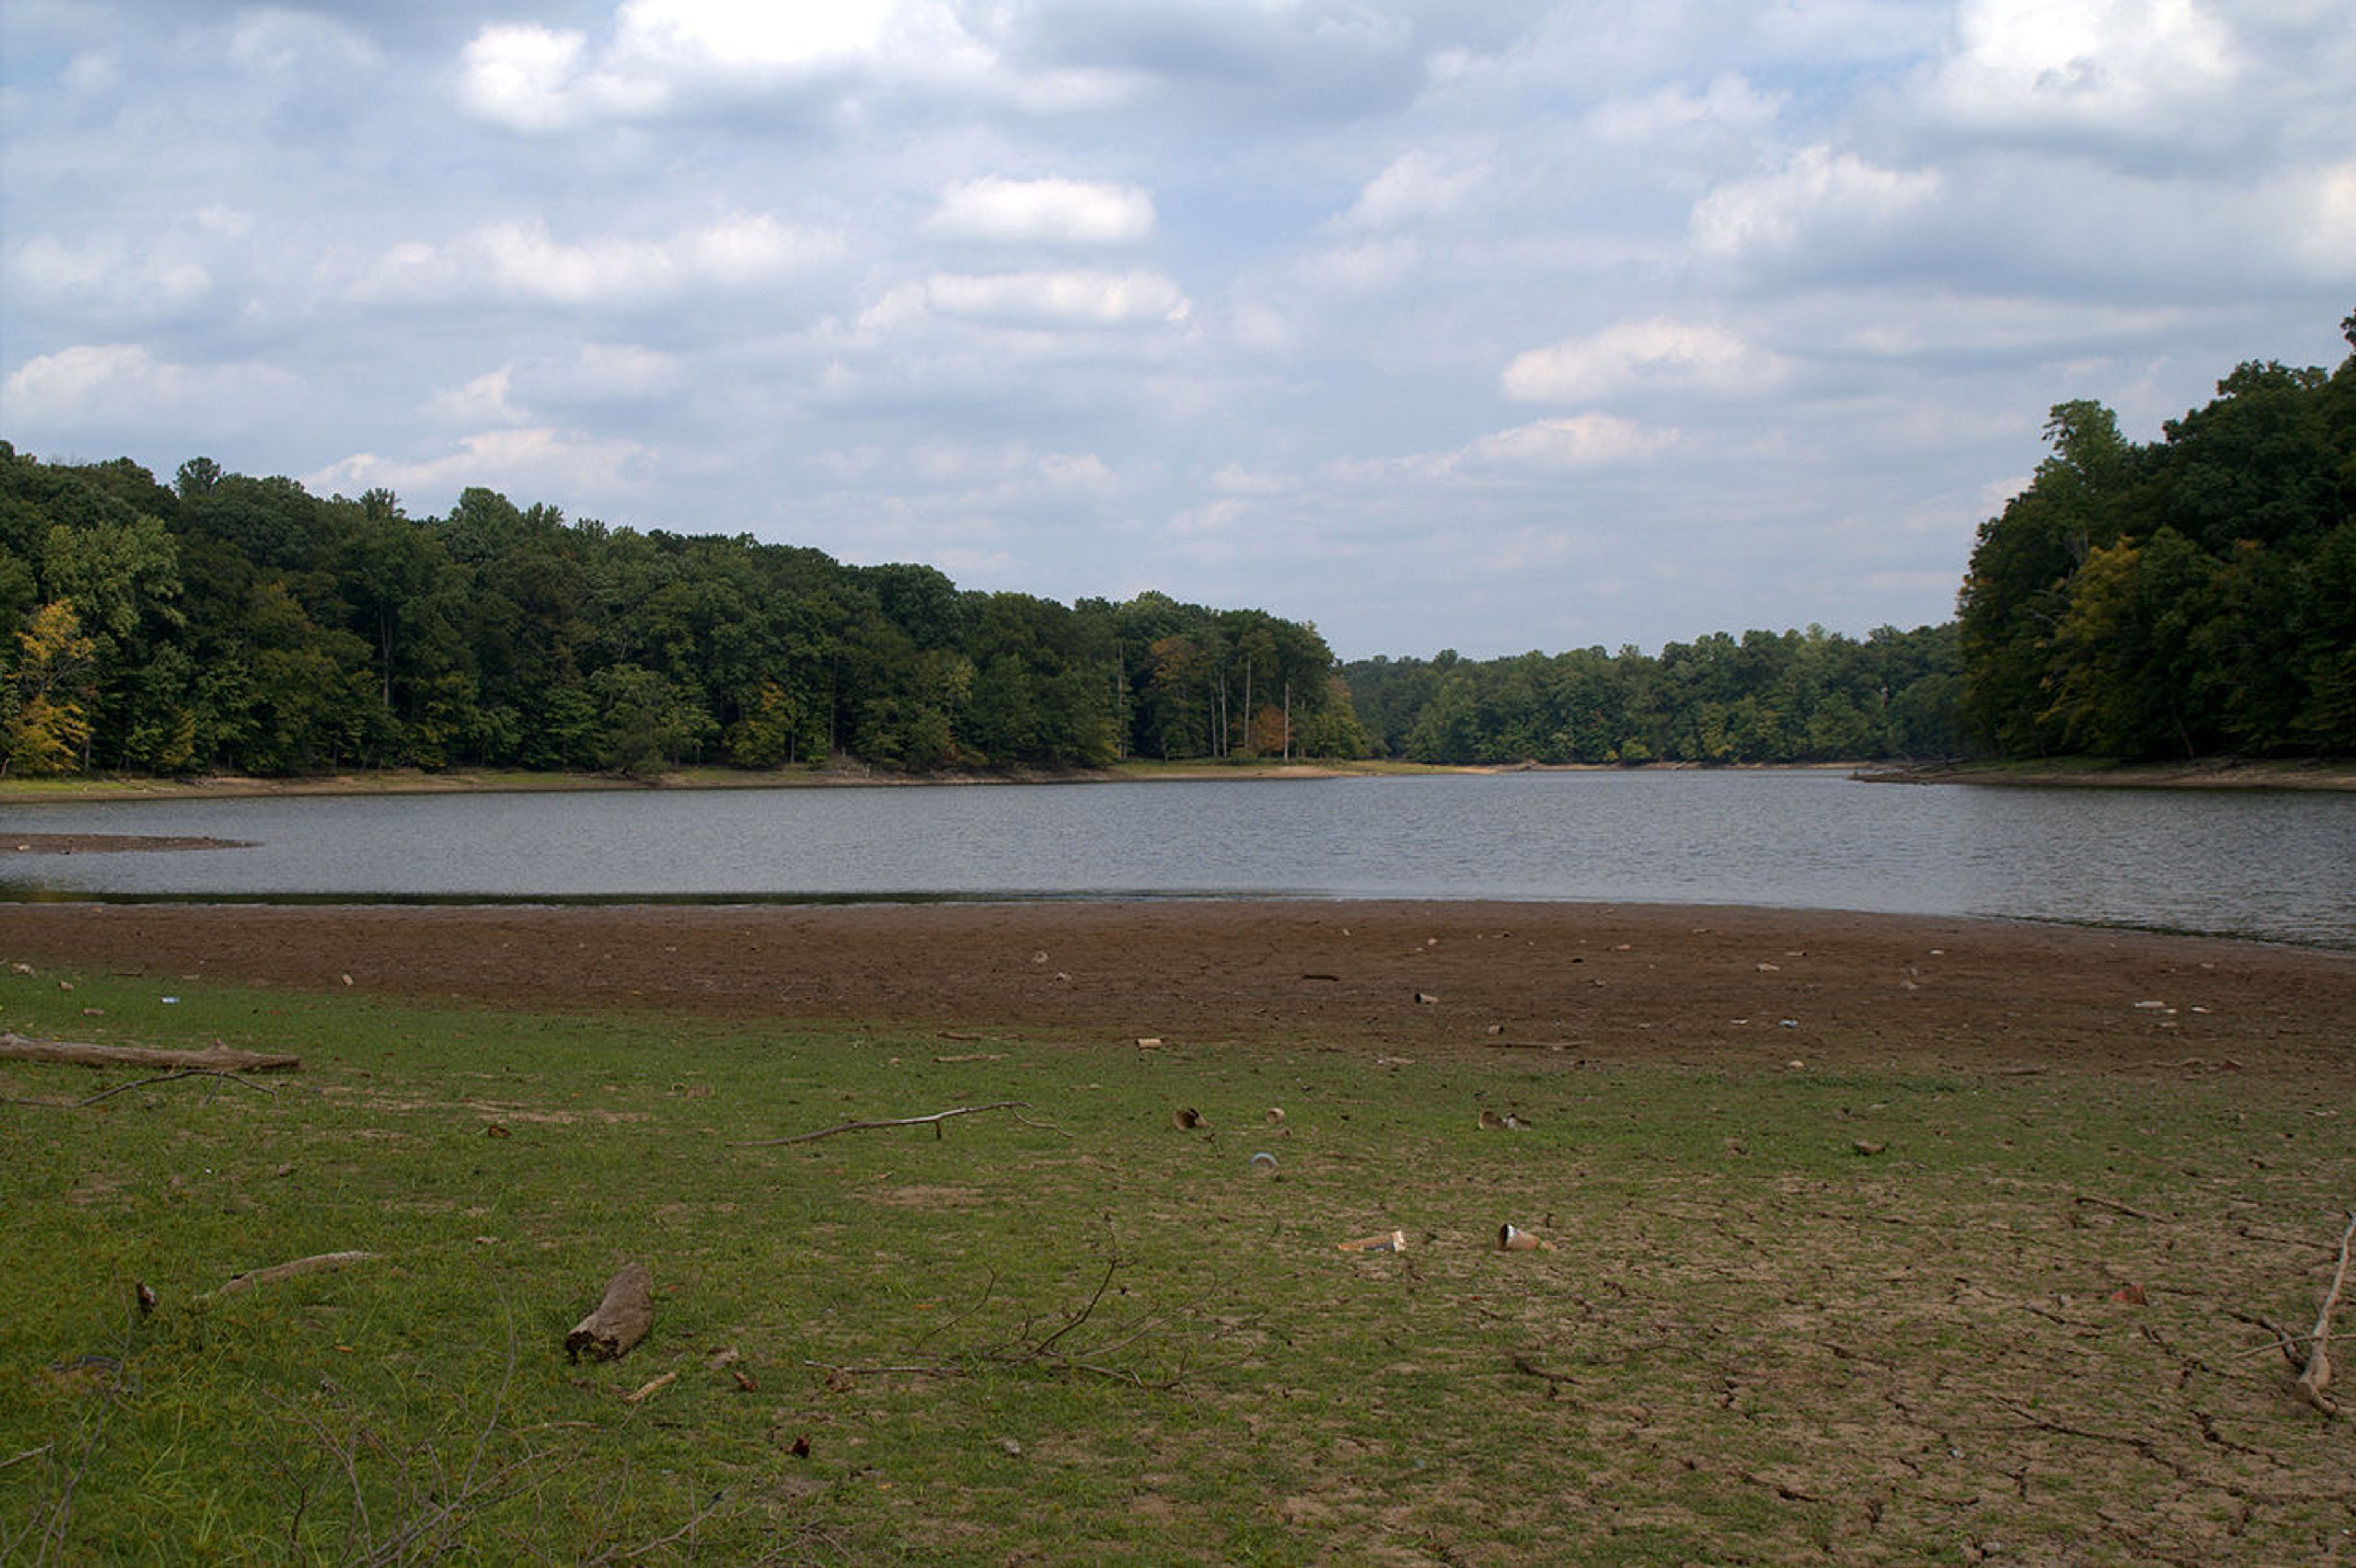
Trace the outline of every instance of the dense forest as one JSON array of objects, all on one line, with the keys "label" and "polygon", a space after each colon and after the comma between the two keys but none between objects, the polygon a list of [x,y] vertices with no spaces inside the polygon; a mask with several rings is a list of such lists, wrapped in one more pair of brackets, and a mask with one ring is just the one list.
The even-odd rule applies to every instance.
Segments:
[{"label": "dense forest", "polygon": [[610,526],[469,488],[445,516],[412,519],[391,492],[317,498],[289,479],[243,477],[196,457],[166,486],[136,464],[47,464],[0,441],[0,773],[294,773],[382,766],[649,770],[703,762],[759,770],[851,760],[902,769],[1099,766],[1124,758],[1394,757],[1435,763],[1754,763],[1998,755],[2356,754],[2356,353],[2333,372],[2245,363],[2151,445],[2126,442],[2112,411],[2089,400],[2057,405],[2034,482],[1980,529],[1954,623],[1852,638],[1823,631],[1720,633],[1643,651],[1337,661],[1312,624],[1148,593],[1122,603],[964,591],[926,565],[847,566],[812,549]]},{"label": "dense forest", "polygon": [[1314,628],[1251,610],[1211,610],[1155,594],[1067,606],[1018,593],[964,592],[925,565],[847,566],[811,549],[565,520],[555,509],[467,489],[446,517],[411,519],[390,493],[318,499],[290,480],[230,475],[202,457],[185,463],[168,488],[134,463],[46,465],[0,442],[0,618],[16,630],[0,665],[0,725],[6,772],[250,773],[267,776],[388,765],[644,770],[705,761],[762,770],[845,756],[902,768],[1101,765],[1125,756],[1360,755],[1367,748],[1330,650]]},{"label": "dense forest", "polygon": [[[2009,756],[2081,753],[2120,758],[2301,752],[2356,754],[2356,353],[2333,371],[2245,362],[2219,383],[2212,401],[2165,425],[2161,442],[2140,445],[2124,439],[2113,411],[2091,400],[2055,406],[2045,432],[2052,450],[2029,486],[1981,528],[1962,594],[1958,625],[1965,670],[1965,722],[1983,746]],[[2341,324],[2356,349],[2356,314]]]},{"label": "dense forest", "polygon": [[1767,763],[1954,756],[1964,748],[1955,725],[1962,683],[1953,625],[1903,632],[1884,626],[1861,642],[1813,626],[1805,632],[1719,634],[1665,645],[1657,658],[1628,647],[1612,656],[1597,647],[1551,656],[1537,652],[1495,660],[1466,661],[1447,651],[1431,660],[1376,658],[1344,669],[1359,712],[1385,754],[1432,763]]}]

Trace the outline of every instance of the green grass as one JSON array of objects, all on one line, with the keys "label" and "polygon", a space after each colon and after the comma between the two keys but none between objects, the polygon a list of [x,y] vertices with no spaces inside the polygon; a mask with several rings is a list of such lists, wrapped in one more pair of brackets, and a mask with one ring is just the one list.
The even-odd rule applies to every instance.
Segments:
[{"label": "green grass", "polygon": [[[45,974],[0,978],[0,1024],[28,1035],[298,1050],[300,1074],[149,1083],[89,1105],[59,1105],[149,1074],[0,1062],[0,1562],[1964,1562],[1994,1544],[2011,1561],[2343,1562],[2356,1548],[2356,1427],[2298,1406],[2259,1320],[2311,1325],[2356,1177],[2344,1095],[2239,1081],[1579,1069],[1556,1057],[1389,1062],[1344,1040],[1179,1051],[627,1016],[541,1017],[187,984],[168,1005],[150,982]],[[658,1282],[654,1333],[618,1364],[568,1364],[562,1337],[633,1258]],[[233,1275],[302,1256],[357,1248],[381,1259],[209,1299]],[[1014,1098],[1036,1126],[1003,1111],[761,1148],[747,1142]],[[1344,1254],[1336,1242],[1397,1227],[1405,1254]],[[1546,1235],[1552,1251],[1494,1252],[1505,1221]],[[1526,1132],[1480,1131],[1483,1106],[1529,1118]]]}]

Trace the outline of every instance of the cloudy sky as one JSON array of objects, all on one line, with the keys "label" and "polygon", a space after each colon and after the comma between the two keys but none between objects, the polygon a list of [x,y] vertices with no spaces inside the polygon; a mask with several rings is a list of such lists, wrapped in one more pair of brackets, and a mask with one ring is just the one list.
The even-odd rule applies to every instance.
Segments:
[{"label": "cloudy sky", "polygon": [[2027,478],[2049,404],[2093,396],[2148,440],[2243,358],[2336,365],[2356,279],[2356,0],[1787,0],[1752,5],[1512,0],[328,0],[264,6],[198,0],[8,0],[0,9],[0,437],[53,461],[131,456],[166,477],[190,454],[335,494],[388,485],[420,517],[476,484],[609,522],[812,545],[848,561],[923,560],[969,587],[1121,598],[1145,589],[1317,622],[1342,656],[1658,645],[1720,629],[1912,625],[1947,618],[1976,526]]}]

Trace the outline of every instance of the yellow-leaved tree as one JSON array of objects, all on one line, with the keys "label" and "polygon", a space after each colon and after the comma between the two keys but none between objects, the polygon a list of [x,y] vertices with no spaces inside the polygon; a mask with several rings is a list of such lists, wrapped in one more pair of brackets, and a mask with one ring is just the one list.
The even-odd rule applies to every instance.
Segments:
[{"label": "yellow-leaved tree", "polygon": [[44,774],[70,772],[81,767],[92,729],[80,700],[87,695],[95,655],[94,639],[83,635],[71,601],[59,598],[34,610],[26,629],[16,632],[17,656],[6,682],[5,725],[0,725],[0,773]]}]

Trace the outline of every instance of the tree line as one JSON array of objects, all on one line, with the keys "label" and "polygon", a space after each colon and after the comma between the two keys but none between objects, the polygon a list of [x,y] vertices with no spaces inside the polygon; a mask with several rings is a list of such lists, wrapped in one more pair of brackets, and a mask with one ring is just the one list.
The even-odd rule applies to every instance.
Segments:
[{"label": "tree line", "polygon": [[2356,754],[2356,353],[2333,371],[2247,362],[2149,445],[2125,440],[2113,411],[2091,400],[2055,405],[2033,482],[1979,529],[1954,623],[1849,637],[1822,630],[1714,634],[1661,649],[1337,661],[1312,624],[1145,593],[1122,603],[964,591],[927,565],[848,566],[811,549],[611,526],[471,487],[444,516],[411,518],[391,491],[317,498],[286,477],[246,477],[195,457],[165,485],[134,462],[52,464],[0,446],[0,773],[288,773],[384,766],[647,770],[706,762],[759,770],[851,759],[917,772],[954,767],[1097,767],[1125,758],[1389,757],[1441,764],[1751,763],[2071,753],[2129,759],[2220,752]]},{"label": "tree line", "polygon": [[1903,631],[1881,626],[1862,642],[1811,625],[1805,632],[1719,634],[1665,645],[1656,657],[1625,646],[1615,655],[1597,646],[1549,656],[1539,652],[1472,662],[1447,651],[1430,660],[1375,658],[1344,667],[1358,710],[1387,755],[1430,763],[1786,763],[1955,756],[1965,744],[1955,725],[1962,680],[1953,625]]},{"label": "tree line", "polygon": [[765,770],[846,757],[907,769],[1098,766],[1126,757],[1361,755],[1367,748],[1331,651],[1313,626],[1248,609],[1211,609],[1156,593],[1066,605],[1022,593],[968,592],[926,565],[846,566],[815,549],[566,520],[557,509],[468,488],[446,516],[411,518],[390,491],[320,499],[288,478],[237,475],[201,457],[184,463],[167,487],[134,462],[48,465],[0,441],[0,769],[16,773],[96,771],[286,774],[384,766],[647,770],[703,762]]},{"label": "tree line", "polygon": [[[1959,630],[1965,667],[1965,720],[1982,746],[2012,757],[2078,752],[2116,758],[2307,752],[2356,755],[2356,352],[2332,371],[2249,361],[2222,379],[2211,402],[2165,424],[2158,443],[2126,441],[2112,411],[2090,400],[2056,404],[2045,430],[2051,451],[2029,486],[1981,527],[1960,598]],[[2356,313],[2340,325],[2356,349]]]}]

